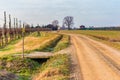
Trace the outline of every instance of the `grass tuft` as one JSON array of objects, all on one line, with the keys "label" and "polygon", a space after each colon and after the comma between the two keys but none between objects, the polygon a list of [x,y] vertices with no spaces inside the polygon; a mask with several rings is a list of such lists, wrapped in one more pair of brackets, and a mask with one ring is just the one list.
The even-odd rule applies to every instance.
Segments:
[{"label": "grass tuft", "polygon": [[70,42],[70,36],[66,35],[63,35],[62,39],[58,42],[53,51],[55,52],[59,51],[68,47]]},{"label": "grass tuft", "polygon": [[42,65],[40,69],[40,73],[36,74],[38,75],[34,77],[33,80],[69,80],[69,72],[70,74],[69,69],[69,55],[65,54],[61,54],[57,55],[53,57],[50,58],[47,62]]},{"label": "grass tuft", "polygon": [[26,78],[24,77],[28,78],[32,75],[30,74],[33,74],[37,69],[40,65],[40,64],[30,59],[24,59],[22,58],[9,55],[9,56],[0,57],[0,70],[4,70],[17,74],[21,77]]}]

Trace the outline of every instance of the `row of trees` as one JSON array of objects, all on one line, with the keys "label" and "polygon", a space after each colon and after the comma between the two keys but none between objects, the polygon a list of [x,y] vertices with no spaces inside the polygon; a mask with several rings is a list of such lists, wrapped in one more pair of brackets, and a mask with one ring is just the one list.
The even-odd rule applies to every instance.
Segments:
[{"label": "row of trees", "polygon": [[[74,18],[71,16],[66,16],[63,20],[63,26],[62,27],[63,29],[66,28],[69,30],[73,27],[74,23]],[[58,30],[59,26],[58,23],[59,25],[59,21],[57,20],[55,20],[51,23],[53,24],[49,24],[46,26],[43,27],[52,28],[52,30]]]},{"label": "row of trees", "polygon": [[[19,39],[24,35],[26,35],[24,36],[28,35],[33,32],[38,31],[36,32],[43,31],[48,31],[52,30],[48,28],[42,28],[30,26],[30,25],[24,22],[22,23],[20,20],[19,22],[17,18],[14,18],[13,23],[12,22],[11,16],[9,13],[9,22],[7,22],[7,18],[6,15],[7,15],[5,11],[4,13],[4,23],[2,27],[0,27],[0,47],[4,47],[5,46],[10,42],[14,40]],[[6,25],[9,24],[8,26]]]},{"label": "row of trees", "polygon": [[[29,35],[32,31],[33,32],[37,31],[39,34],[39,31],[46,31],[47,30],[48,31],[53,30],[57,30],[59,26],[57,25],[59,24],[58,20],[55,20],[52,22],[53,23],[46,26],[43,26],[42,28],[38,25],[35,27],[28,25],[30,24],[23,23],[16,18],[14,18],[13,25],[12,24],[11,16],[9,13],[9,23],[8,21],[9,26],[7,26],[7,23],[6,12],[4,12],[4,22],[3,27],[0,28],[0,47],[4,47],[5,46],[10,42],[13,40],[15,40],[20,38],[24,35],[23,34],[22,28],[24,28],[25,35]],[[66,16],[63,20],[63,26],[65,26],[70,30],[74,23],[73,22],[73,17],[71,16]]]},{"label": "row of trees", "polygon": [[[73,26],[74,24],[74,18],[71,16],[66,16],[63,20],[63,26],[61,26],[70,30]],[[58,30],[59,26],[59,21],[57,20],[53,20],[51,24],[45,25],[40,26],[39,24],[35,27],[37,28],[50,28],[52,30]]]},{"label": "row of trees", "polygon": [[[12,25],[11,15],[9,13],[9,23],[8,21],[9,26],[7,26],[7,21],[6,12],[4,12],[4,22],[3,27],[0,28],[0,47],[2,47],[6,45],[11,41],[19,38],[22,36],[22,25],[20,20],[19,22],[19,26],[18,23],[18,19],[16,18],[14,18],[14,25]],[[24,27],[24,24],[23,25]]]}]

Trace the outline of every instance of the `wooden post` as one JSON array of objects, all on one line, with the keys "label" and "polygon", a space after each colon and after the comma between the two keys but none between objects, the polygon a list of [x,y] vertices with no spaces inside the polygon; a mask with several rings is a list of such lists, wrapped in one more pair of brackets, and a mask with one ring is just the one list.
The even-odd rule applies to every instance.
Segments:
[{"label": "wooden post", "polygon": [[16,34],[17,40],[19,38],[18,35],[18,19],[16,17]]},{"label": "wooden post", "polygon": [[2,29],[1,27],[2,31],[2,38],[1,36],[2,42],[1,40],[2,44],[1,42],[3,48],[4,46],[4,23]]},{"label": "wooden post", "polygon": [[0,28],[0,47],[2,47],[2,28]]},{"label": "wooden post", "polygon": [[23,47],[22,51],[23,49],[23,60],[24,58],[24,35],[25,29],[24,24],[23,22],[22,34],[23,42],[22,47],[23,45],[22,49]]},{"label": "wooden post", "polygon": [[1,40],[1,44],[3,48],[4,45],[3,35],[2,33]]},{"label": "wooden post", "polygon": [[11,15],[9,13],[9,30],[10,42],[12,39],[12,35],[11,32],[12,34],[11,25]]},{"label": "wooden post", "polygon": [[14,39],[16,39],[16,25],[15,24],[16,22],[14,17],[14,34],[13,32],[14,36]]},{"label": "wooden post", "polygon": [[21,24],[21,19],[19,22],[19,39],[22,35],[22,31]]},{"label": "wooden post", "polygon": [[7,34],[6,21],[6,12],[4,12],[4,30],[5,42],[5,46],[8,42]]}]

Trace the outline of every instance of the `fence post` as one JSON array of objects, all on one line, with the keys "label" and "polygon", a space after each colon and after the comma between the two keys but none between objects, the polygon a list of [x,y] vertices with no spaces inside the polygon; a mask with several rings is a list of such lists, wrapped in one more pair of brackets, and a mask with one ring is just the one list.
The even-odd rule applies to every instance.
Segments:
[{"label": "fence post", "polygon": [[16,39],[16,24],[15,26],[16,22],[14,17],[14,34],[13,32],[14,36],[14,39]]},{"label": "fence post", "polygon": [[21,24],[21,19],[19,22],[19,39],[22,35],[22,31]]},{"label": "fence post", "polygon": [[11,32],[12,34],[11,25],[11,15],[9,13],[9,28],[8,32],[9,30],[10,42],[12,40],[12,36]]},{"label": "fence post", "polygon": [[4,12],[4,32],[5,42],[5,46],[8,42],[7,34],[6,21],[6,12]]},{"label": "fence post", "polygon": [[22,48],[23,52],[23,60],[24,58],[24,37],[25,29],[24,24],[23,22],[22,34],[23,42],[22,46],[23,50]]},{"label": "fence post", "polygon": [[19,37],[18,32],[18,19],[16,17],[16,35],[17,39],[19,38],[18,35]]}]

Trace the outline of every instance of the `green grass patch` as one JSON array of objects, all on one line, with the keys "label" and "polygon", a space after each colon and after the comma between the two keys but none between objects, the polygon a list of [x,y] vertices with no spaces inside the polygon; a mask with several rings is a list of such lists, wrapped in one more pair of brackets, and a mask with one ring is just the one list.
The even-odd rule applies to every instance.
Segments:
[{"label": "green grass patch", "polygon": [[58,42],[56,46],[55,46],[53,51],[55,52],[59,51],[68,47],[70,42],[70,36],[66,35],[63,35],[62,39]]},{"label": "green grass patch", "polygon": [[0,51],[8,51],[14,48],[14,46],[13,45],[19,42],[21,39],[18,39],[14,40],[8,43],[9,44],[4,47],[0,49]]},{"label": "green grass patch", "polygon": [[48,52],[53,51],[53,50],[56,45],[58,41],[59,42],[60,39],[61,41],[62,35],[59,35],[57,36],[44,44],[45,45],[40,46],[40,48],[34,50],[37,51],[41,51]]},{"label": "green grass patch", "polygon": [[69,62],[69,55],[65,54],[58,54],[60,55],[55,55],[57,56],[52,57],[45,63],[41,66],[40,71],[37,75],[38,76],[35,76],[33,80],[36,79],[37,79],[40,80],[38,79],[45,80],[69,80],[69,73],[70,75],[69,69],[69,65],[70,67]]},{"label": "green grass patch", "polygon": [[20,78],[20,80],[29,80],[30,77],[31,79],[31,74],[35,73],[35,72],[38,68],[40,65],[40,64],[30,59],[24,59],[22,58],[9,55],[9,56],[0,57],[0,70],[6,70],[13,73],[17,74]]}]

